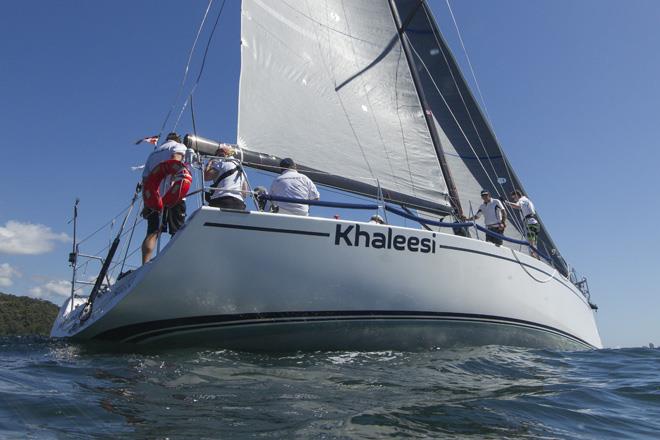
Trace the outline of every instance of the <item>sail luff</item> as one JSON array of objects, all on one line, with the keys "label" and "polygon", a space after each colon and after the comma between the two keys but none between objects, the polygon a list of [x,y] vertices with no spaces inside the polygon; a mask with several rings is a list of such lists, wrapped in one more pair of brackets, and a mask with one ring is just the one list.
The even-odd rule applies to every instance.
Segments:
[{"label": "sail luff", "polygon": [[[389,3],[393,18],[396,24],[398,36],[405,54],[406,58],[420,103],[424,112],[424,117],[426,121],[429,131],[448,190],[450,203],[455,212],[459,217],[463,216],[463,212],[457,188],[452,178],[451,173],[448,167],[445,156],[431,111],[420,80],[409,45],[409,41],[405,38],[406,28],[408,23],[413,17],[415,12],[410,13],[409,17],[403,23],[394,0],[389,0]],[[425,2],[420,0],[418,6],[423,6]]]}]

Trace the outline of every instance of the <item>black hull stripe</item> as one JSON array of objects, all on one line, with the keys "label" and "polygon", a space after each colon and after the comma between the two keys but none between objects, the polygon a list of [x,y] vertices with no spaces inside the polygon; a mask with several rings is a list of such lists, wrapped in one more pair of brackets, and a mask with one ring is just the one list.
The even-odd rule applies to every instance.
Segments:
[{"label": "black hull stripe", "polygon": [[[482,255],[512,262],[524,266],[548,276],[552,276],[554,281],[558,282],[567,288],[583,302],[586,307],[590,307],[585,298],[579,293],[578,293],[559,277],[554,274],[539,268],[512,258],[493,254],[488,252],[439,244],[439,248]],[[289,229],[270,228],[221,223],[205,222],[204,226],[233,229],[248,230],[266,232],[285,233],[290,234],[311,236],[330,237],[330,233],[326,233],[311,231],[304,231]]]},{"label": "black hull stripe", "polygon": [[463,321],[510,325],[544,331],[562,336],[591,348],[596,348],[582,339],[564,331],[546,325],[519,319],[477,314],[427,312],[388,311],[329,311],[325,312],[289,312],[257,313],[230,315],[213,315],[154,321],[120,327],[103,332],[95,336],[94,339],[109,340],[129,342],[140,342],[155,337],[177,332],[231,326],[275,324],[297,322],[310,322],[362,320],[442,320]]},{"label": "black hull stripe", "polygon": [[328,233],[317,232],[311,231],[304,231],[287,229],[260,227],[241,225],[230,224],[209,222],[205,222],[204,225],[205,226],[234,229],[247,230],[259,231],[266,232],[283,233],[300,235],[315,236],[329,237],[331,235]]}]

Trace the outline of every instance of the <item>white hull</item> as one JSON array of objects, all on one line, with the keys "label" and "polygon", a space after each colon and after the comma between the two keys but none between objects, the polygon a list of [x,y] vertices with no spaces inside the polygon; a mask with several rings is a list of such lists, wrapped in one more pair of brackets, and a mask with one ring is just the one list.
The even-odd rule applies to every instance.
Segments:
[{"label": "white hull", "polygon": [[[187,224],[152,262],[117,282],[110,291],[96,298],[92,316],[81,325],[78,319],[82,306],[69,314],[66,303],[52,329],[52,336],[169,345],[205,344],[238,349],[280,351],[303,349],[400,349],[493,344],[564,349],[602,347],[593,313],[586,299],[571,283],[545,264],[517,251],[476,240],[442,233],[321,218],[226,211],[206,207],[196,212]],[[355,241],[358,226],[361,233],[359,245]],[[368,234],[371,246],[364,246]]]}]

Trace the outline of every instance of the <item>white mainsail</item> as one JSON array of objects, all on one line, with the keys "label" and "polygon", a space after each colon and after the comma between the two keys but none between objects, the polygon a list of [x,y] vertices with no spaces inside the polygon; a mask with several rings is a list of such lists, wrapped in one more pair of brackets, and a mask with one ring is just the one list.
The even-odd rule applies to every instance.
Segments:
[{"label": "white mainsail", "polygon": [[250,149],[290,157],[307,166],[363,182],[397,191],[437,203],[447,204],[447,187],[402,47],[388,0],[329,0],[321,3],[302,0],[244,0],[242,8],[242,52],[238,137],[239,143]]}]

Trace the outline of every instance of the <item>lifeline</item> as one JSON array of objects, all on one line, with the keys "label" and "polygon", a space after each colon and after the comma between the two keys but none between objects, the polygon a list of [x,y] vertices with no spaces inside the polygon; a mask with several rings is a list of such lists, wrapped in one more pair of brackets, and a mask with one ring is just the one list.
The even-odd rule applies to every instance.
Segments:
[{"label": "lifeline", "polygon": [[[369,233],[360,229],[360,225],[350,225],[343,229],[343,225],[337,223],[335,234],[335,245],[359,246],[370,247],[377,249],[393,249],[399,251],[404,251],[426,253],[436,253],[436,243],[434,239],[430,238],[421,238],[414,236],[407,237],[399,234],[393,234],[392,228],[387,228],[387,234],[378,232]],[[434,232],[431,237],[435,238],[436,234]]]}]

